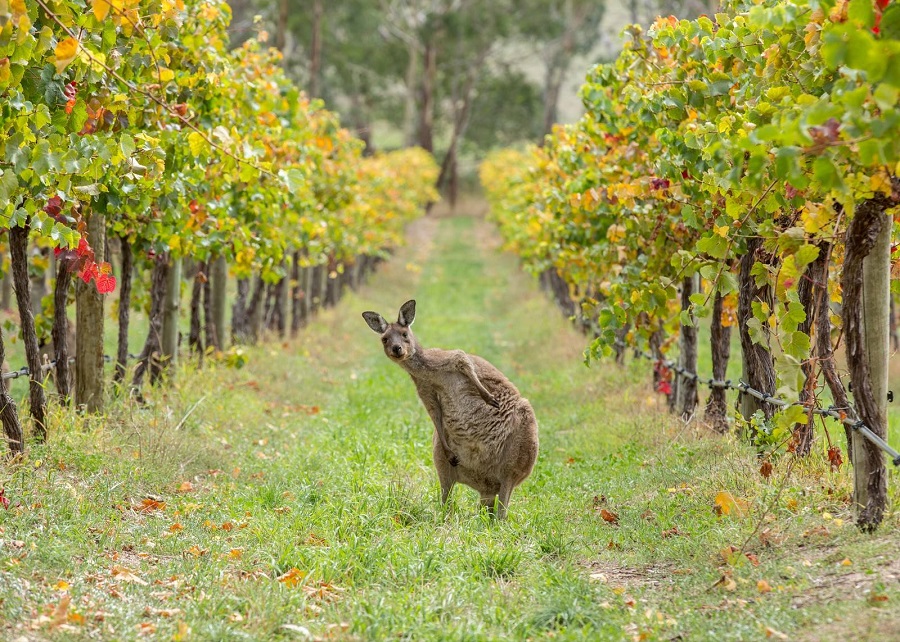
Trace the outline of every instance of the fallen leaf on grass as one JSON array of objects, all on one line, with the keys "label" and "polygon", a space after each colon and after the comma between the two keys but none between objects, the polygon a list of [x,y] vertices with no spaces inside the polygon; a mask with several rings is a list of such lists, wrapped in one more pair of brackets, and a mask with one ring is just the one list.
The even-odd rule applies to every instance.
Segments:
[{"label": "fallen leaf on grass", "polygon": [[164,511],[166,507],[166,502],[152,497],[147,497],[142,500],[140,505],[134,506],[132,508],[137,511],[143,513],[150,513],[156,511]]},{"label": "fallen leaf on grass", "polygon": [[186,493],[191,492],[194,490],[193,484],[189,481],[183,481],[178,488],[178,492],[182,493]]},{"label": "fallen leaf on grass", "polygon": [[715,588],[719,587],[727,591],[735,591],[737,587],[735,580],[729,575],[724,575],[710,588]]},{"label": "fallen leaf on grass", "polygon": [[766,638],[774,638],[782,640],[788,640],[789,638],[787,635],[770,627],[765,627],[765,634]]},{"label": "fallen leaf on grass", "polygon": [[770,584],[765,580],[762,579],[757,582],[757,590],[761,593],[765,593],[770,592],[773,590]]},{"label": "fallen leaf on grass", "polygon": [[889,596],[882,593],[878,593],[873,590],[867,596],[867,601],[871,604],[875,604],[883,602],[887,602],[889,600]]},{"label": "fallen leaf on grass", "polygon": [[619,518],[617,514],[607,510],[608,509],[600,509],[600,515],[603,520],[614,525],[618,525],[619,521]]},{"label": "fallen leaf on grass", "polygon": [[68,582],[64,580],[60,580],[55,584],[54,583],[53,588],[57,590],[61,590],[63,591],[68,590],[69,586],[70,586]]},{"label": "fallen leaf on grass", "polygon": [[189,554],[197,558],[204,556],[208,553],[208,549],[200,549],[197,545],[193,545],[184,552],[187,554]]},{"label": "fallen leaf on grass", "polygon": [[849,558],[845,558],[839,563],[843,566],[849,566],[853,564]]},{"label": "fallen leaf on grass", "polygon": [[726,491],[720,491],[716,496],[714,502],[714,508],[717,514],[722,515],[729,515],[733,514],[737,517],[745,517],[749,511],[749,506],[748,501],[736,498],[730,493]]},{"label": "fallen leaf on grass", "polygon": [[686,536],[689,534],[680,532],[677,526],[670,529],[664,530],[661,534],[662,538],[668,538],[676,536]]},{"label": "fallen leaf on grass", "polygon": [[277,578],[278,581],[289,587],[293,587],[299,584],[302,579],[306,576],[306,573],[295,567],[294,567]]},{"label": "fallen leaf on grass", "polygon": [[137,625],[138,631],[138,636],[146,636],[155,634],[157,628],[155,624],[151,622],[142,622]]},{"label": "fallen leaf on grass", "polygon": [[327,546],[327,541],[320,536],[314,533],[310,533],[305,540],[304,544],[308,546]]},{"label": "fallen leaf on grass", "polygon": [[141,585],[148,585],[148,582],[142,579],[131,570],[121,565],[115,564],[111,570],[111,575],[119,580],[131,583],[135,583]]},{"label": "fallen leaf on grass", "polygon": [[175,522],[169,527],[169,531],[174,533],[180,531],[184,530],[184,528],[182,524],[178,522]]}]

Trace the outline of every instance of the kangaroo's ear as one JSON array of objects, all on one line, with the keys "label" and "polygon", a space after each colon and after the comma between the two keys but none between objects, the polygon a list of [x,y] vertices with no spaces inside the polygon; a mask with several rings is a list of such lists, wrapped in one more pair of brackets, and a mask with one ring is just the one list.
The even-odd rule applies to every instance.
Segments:
[{"label": "kangaroo's ear", "polygon": [[388,324],[384,318],[378,313],[370,311],[362,312],[362,315],[370,328],[374,331],[380,334],[384,333],[387,330]]},{"label": "kangaroo's ear", "polygon": [[411,325],[415,318],[415,310],[416,304],[415,300],[409,300],[401,306],[398,317],[398,324],[402,326],[407,327]]}]

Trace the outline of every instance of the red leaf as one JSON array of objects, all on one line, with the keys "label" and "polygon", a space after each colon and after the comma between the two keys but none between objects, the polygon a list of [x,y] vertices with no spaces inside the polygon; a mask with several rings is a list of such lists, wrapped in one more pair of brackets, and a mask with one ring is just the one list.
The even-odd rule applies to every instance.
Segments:
[{"label": "red leaf", "polygon": [[669,395],[672,393],[672,389],[671,384],[667,381],[663,380],[659,381],[656,388],[657,392],[667,395]]},{"label": "red leaf", "polygon": [[107,294],[113,292],[116,286],[116,278],[110,274],[99,274],[95,280],[98,293],[103,294]]},{"label": "red leaf", "polygon": [[78,276],[86,283],[90,283],[91,279],[95,278],[99,276],[99,274],[96,263],[92,261],[87,261]]},{"label": "red leaf", "polygon": [[5,495],[5,488],[0,488],[0,503],[4,508],[8,510],[10,504],[9,500]]},{"label": "red leaf", "polygon": [[843,462],[842,456],[840,448],[836,446],[833,446],[827,450],[827,455],[832,471],[836,471],[839,470]]}]

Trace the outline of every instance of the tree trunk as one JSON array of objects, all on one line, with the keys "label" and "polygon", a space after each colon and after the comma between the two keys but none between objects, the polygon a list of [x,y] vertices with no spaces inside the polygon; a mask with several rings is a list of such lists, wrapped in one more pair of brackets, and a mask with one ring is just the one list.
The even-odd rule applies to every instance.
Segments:
[{"label": "tree trunk", "polygon": [[[891,218],[883,212],[892,204],[888,197],[882,195],[859,204],[848,229],[845,241],[846,250],[843,269],[843,317],[847,356],[856,408],[862,422],[876,435],[887,441],[887,384],[889,341],[888,333]],[[887,475],[882,451],[867,439],[856,437],[853,445],[854,485],[853,502],[859,527],[864,531],[872,531],[881,523],[887,502]]]},{"label": "tree trunk", "polygon": [[324,293],[324,280],[327,279],[327,267],[321,264],[313,267],[311,271],[310,304],[310,309],[311,315],[316,314],[322,305],[322,300]]},{"label": "tree trunk", "polygon": [[[691,314],[691,325],[682,324],[680,331],[680,348],[679,365],[687,372],[696,375],[697,371],[697,337],[696,318]],[[693,416],[698,402],[697,380],[694,376],[677,375],[677,388],[676,411],[682,419],[686,420]],[[681,308],[683,313],[690,311],[691,305],[690,296],[699,291],[699,274],[689,277],[683,280],[681,303]]]},{"label": "tree trunk", "polygon": [[206,264],[198,261],[196,273],[192,280],[192,284],[190,304],[190,313],[189,336],[188,343],[190,352],[198,355],[202,364],[203,347],[202,330],[202,306]]},{"label": "tree trunk", "polygon": [[[832,395],[834,407],[854,418],[856,414],[851,406],[845,389],[837,373],[831,336],[832,323],[828,289],[829,257],[831,246],[828,242],[820,244],[820,258],[824,264],[821,270],[821,277],[814,283],[815,329],[816,353],[822,373]],[[852,452],[853,433],[849,426],[844,425],[848,453]]]},{"label": "tree trunk", "polygon": [[309,80],[309,91],[310,97],[315,98],[320,97],[320,89],[319,85],[322,65],[322,23],[323,9],[322,0],[313,0],[312,19],[312,27],[310,51]]},{"label": "tree trunk", "polygon": [[403,129],[406,147],[413,147],[416,143],[416,94],[418,81],[419,53],[418,48],[414,45],[410,44],[407,48],[408,59],[405,79],[406,93],[404,104]]},{"label": "tree trunk", "polygon": [[291,279],[291,294],[290,298],[291,306],[291,319],[290,332],[292,337],[297,335],[304,322],[302,311],[302,297],[304,296],[303,285],[301,281],[301,273],[300,262],[301,254],[299,250],[295,250],[292,254]]},{"label": "tree trunk", "polygon": [[62,403],[67,404],[71,395],[69,358],[67,305],[69,289],[72,281],[71,265],[69,261],[61,259],[57,262],[57,273],[54,291],[54,320],[51,333],[54,349],[56,387]]},{"label": "tree trunk", "polygon": [[202,326],[204,330],[205,340],[204,352],[214,350],[217,342],[217,334],[216,327],[213,317],[212,289],[210,275],[213,265],[213,260],[211,259],[206,262],[204,269],[204,278],[202,278],[202,301],[203,321]]},{"label": "tree trunk", "polygon": [[568,65],[563,63],[554,56],[554,60],[548,64],[545,77],[545,83],[543,101],[543,112],[542,131],[540,142],[543,145],[544,137],[551,133],[553,126],[558,120],[558,105],[561,88],[565,73],[565,69]]},{"label": "tree trunk", "polygon": [[[24,438],[22,428],[18,417],[17,408],[14,399],[10,396],[8,382],[4,379],[0,384],[0,421],[3,425],[4,431],[10,452],[15,456],[24,452]],[[6,362],[5,346],[2,334],[2,329],[0,329],[0,363],[7,367]]]},{"label": "tree trunk", "polygon": [[133,271],[133,254],[131,246],[127,238],[123,236],[120,240],[121,264],[119,309],[118,310],[118,339],[117,354],[114,381],[120,383],[124,380],[126,372],[128,355],[128,338],[130,318],[130,306]]},{"label": "tree trunk", "polygon": [[[810,408],[805,422],[796,424],[794,428],[793,450],[796,455],[803,457],[810,455],[814,434],[814,420],[815,416],[812,412],[812,406],[815,402],[815,392],[817,381],[817,377],[815,365],[817,351],[813,345],[810,356],[801,363],[801,368],[805,378],[803,387],[799,393],[799,401]],[[827,263],[826,246],[820,245],[818,258],[811,263],[798,284],[798,298],[806,314],[805,320],[798,326],[798,330],[806,334],[812,338],[815,325],[816,305],[815,301],[817,284],[826,277]]]},{"label": "tree trunk", "polygon": [[275,38],[275,47],[284,55],[283,64],[286,64],[286,36],[288,28],[289,10],[290,0],[279,0],[278,13],[278,21],[276,25]]},{"label": "tree trunk", "polygon": [[[46,274],[44,270],[30,272],[30,303],[33,314],[35,318],[42,313],[42,302],[47,293]],[[43,258],[45,251],[39,248],[34,248],[32,252],[34,258],[40,257]]]},{"label": "tree trunk", "polygon": [[[93,283],[85,283],[80,279],[76,279],[76,328],[80,329],[76,334],[76,360],[75,403],[92,413],[102,411],[104,403],[104,363],[103,359],[104,313],[104,299]],[[105,245],[105,216],[97,212],[91,212],[88,221],[88,242],[95,252],[102,252]]]},{"label": "tree trunk", "polygon": [[[757,252],[762,250],[762,240],[758,238],[749,238],[747,245],[747,250],[740,260],[738,314],[739,331],[741,343],[743,380],[752,388],[761,392],[772,394],[775,389],[775,374],[773,358],[767,346],[752,343],[747,323],[753,317],[752,306],[753,301],[766,302],[771,308],[772,302],[770,288],[766,285],[758,288],[750,271],[757,260]],[[774,406],[760,401],[748,394],[742,394],[740,404],[741,414],[748,423],[755,412],[760,409],[767,420],[774,415]],[[750,437],[755,440],[755,432]]]},{"label": "tree trunk", "polygon": [[425,44],[424,57],[424,72],[422,80],[419,123],[419,132],[418,145],[429,152],[434,152],[433,139],[434,95],[437,72],[437,50],[434,41],[434,33]]},{"label": "tree trunk", "polygon": [[210,278],[211,316],[206,318],[207,330],[207,344],[214,346],[216,350],[221,351],[225,349],[225,323],[227,299],[228,268],[226,258],[220,255],[210,260],[211,265],[209,277]]},{"label": "tree trunk", "polygon": [[237,292],[234,304],[232,310],[232,342],[236,344],[246,343],[249,328],[248,309],[248,303],[247,298],[250,291],[250,284],[249,279],[239,278],[237,281]]},{"label": "tree trunk", "polygon": [[0,281],[0,307],[4,310],[11,310],[12,288],[12,278],[8,270],[2,277]]},{"label": "tree trunk", "polygon": [[30,229],[30,219],[22,226],[9,228],[9,245],[12,274],[21,323],[20,327],[26,354],[26,359],[30,374],[30,411],[34,421],[35,436],[41,441],[45,441],[47,436],[45,413],[45,398],[43,384],[43,374],[39,349],[36,334],[35,322],[33,313],[28,272],[28,237]]},{"label": "tree trunk", "polygon": [[179,337],[179,325],[182,265],[182,258],[172,258],[167,275],[167,280],[163,318],[161,352],[164,361],[163,368],[168,370],[177,364]]},{"label": "tree trunk", "polygon": [[[722,316],[724,309],[724,299],[721,294],[717,292],[714,301],[711,324],[711,346],[713,379],[720,381],[726,380],[728,363],[730,356],[730,350],[731,328],[723,325]],[[723,433],[728,431],[726,390],[723,388],[713,387],[706,405],[704,420],[716,431]]]},{"label": "tree trunk", "polygon": [[248,314],[249,326],[248,339],[251,344],[257,343],[261,334],[264,308],[263,303],[263,296],[266,288],[263,280],[261,276],[257,276],[254,290],[248,308]]},{"label": "tree trunk", "polygon": [[158,380],[160,373],[160,358],[162,339],[163,317],[169,269],[168,256],[164,255],[157,255],[151,277],[151,287],[150,291],[151,303],[148,333],[133,378],[133,385],[138,389],[141,385],[145,374],[149,369],[151,385]]}]

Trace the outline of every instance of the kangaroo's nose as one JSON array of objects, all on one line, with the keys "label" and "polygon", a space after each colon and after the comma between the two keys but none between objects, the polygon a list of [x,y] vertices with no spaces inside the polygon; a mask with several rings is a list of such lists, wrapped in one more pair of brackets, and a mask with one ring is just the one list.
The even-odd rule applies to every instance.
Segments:
[{"label": "kangaroo's nose", "polygon": [[402,347],[399,345],[396,345],[392,346],[392,351],[395,356],[400,356],[402,352]]}]

